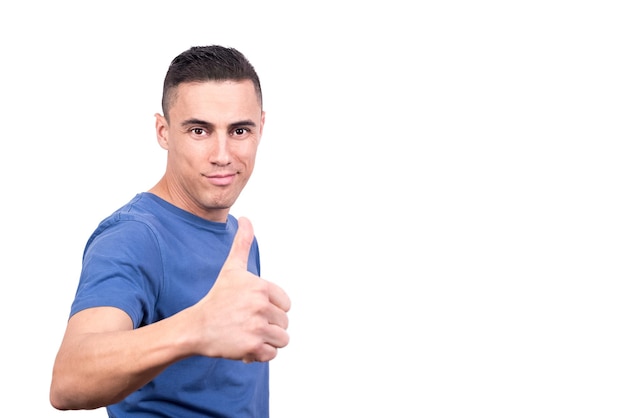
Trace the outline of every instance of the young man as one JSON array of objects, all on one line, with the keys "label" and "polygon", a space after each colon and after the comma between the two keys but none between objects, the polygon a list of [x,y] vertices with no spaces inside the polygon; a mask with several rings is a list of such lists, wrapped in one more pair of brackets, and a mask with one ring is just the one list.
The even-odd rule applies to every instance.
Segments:
[{"label": "young man", "polygon": [[290,301],[283,289],[260,278],[259,252],[250,222],[246,218],[235,219],[229,212],[252,173],[264,123],[261,86],[255,69],[238,50],[218,46],[193,47],[173,59],[165,78],[163,92],[163,115],[156,114],[156,133],[159,145],[167,151],[166,173],[150,191],[141,193],[101,222],[88,241],[83,256],[83,268],[65,334],[54,364],[50,394],[51,405],[60,410],[106,408],[111,417],[265,417],[269,415],[268,363],[288,341],[287,326]]}]

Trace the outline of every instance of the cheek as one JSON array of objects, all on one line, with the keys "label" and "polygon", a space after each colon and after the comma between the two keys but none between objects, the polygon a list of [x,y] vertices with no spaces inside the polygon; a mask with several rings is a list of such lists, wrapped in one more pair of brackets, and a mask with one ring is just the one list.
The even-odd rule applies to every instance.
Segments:
[{"label": "cheek", "polygon": [[256,157],[257,149],[258,148],[256,143],[248,143],[240,145],[236,152],[237,158],[241,163],[246,165],[248,168],[252,169],[254,165]]},{"label": "cheek", "polygon": [[170,147],[168,156],[174,159],[178,164],[180,166],[193,168],[201,166],[206,159],[209,151],[195,144],[191,143],[179,143],[174,147]]}]

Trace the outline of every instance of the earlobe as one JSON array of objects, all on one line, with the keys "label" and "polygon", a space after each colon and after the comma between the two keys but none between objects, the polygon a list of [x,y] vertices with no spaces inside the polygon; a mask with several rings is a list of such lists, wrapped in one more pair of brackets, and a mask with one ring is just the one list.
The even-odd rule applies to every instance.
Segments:
[{"label": "earlobe", "polygon": [[157,139],[158,142],[161,147],[166,150],[168,149],[168,135],[169,127],[167,121],[163,115],[156,113],[155,116],[155,127]]}]

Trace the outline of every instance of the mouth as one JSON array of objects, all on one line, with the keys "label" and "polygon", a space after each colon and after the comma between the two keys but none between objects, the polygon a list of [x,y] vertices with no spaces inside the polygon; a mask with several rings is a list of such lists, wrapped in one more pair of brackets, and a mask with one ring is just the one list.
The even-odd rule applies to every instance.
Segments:
[{"label": "mouth", "polygon": [[210,184],[217,186],[227,186],[233,183],[237,173],[217,173],[219,174],[203,175],[208,180]]}]

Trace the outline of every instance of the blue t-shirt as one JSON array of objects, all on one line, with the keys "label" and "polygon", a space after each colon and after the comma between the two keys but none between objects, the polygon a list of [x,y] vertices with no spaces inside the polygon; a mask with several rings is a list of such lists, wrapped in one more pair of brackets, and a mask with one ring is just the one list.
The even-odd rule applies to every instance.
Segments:
[{"label": "blue t-shirt", "polygon": [[[113,306],[125,311],[131,318],[136,328],[164,319],[198,302],[212,287],[230,250],[238,225],[236,219],[230,214],[226,223],[211,222],[178,208],[150,193],[139,193],[127,204],[102,221],[87,242],[83,256],[83,266],[77,292],[71,308],[71,315],[90,307]],[[194,356],[172,364],[153,380],[121,402],[107,407],[110,417],[269,417],[269,366],[267,362],[246,364],[240,361]],[[255,238],[250,251],[248,270],[260,276],[259,249]]]}]

